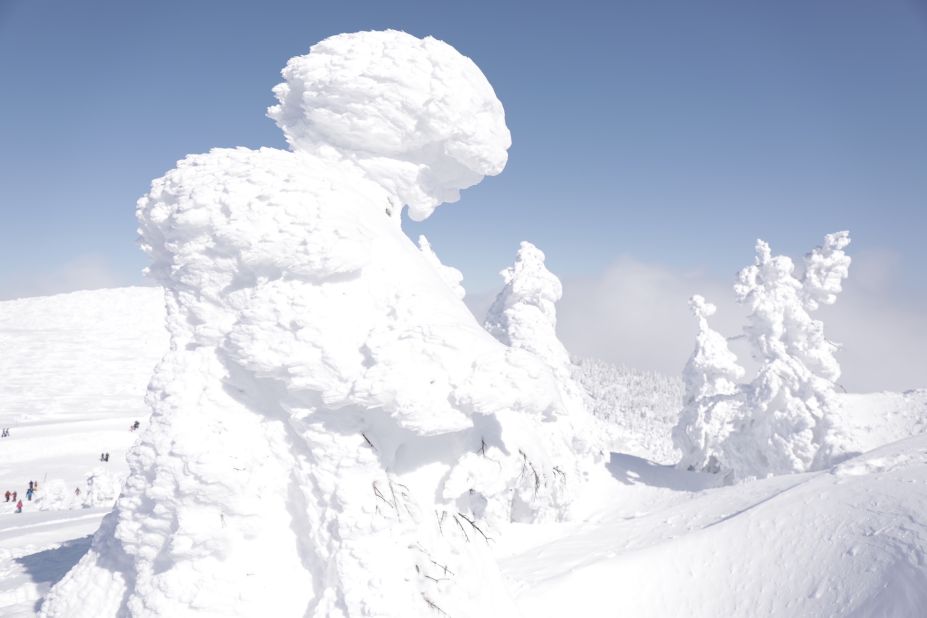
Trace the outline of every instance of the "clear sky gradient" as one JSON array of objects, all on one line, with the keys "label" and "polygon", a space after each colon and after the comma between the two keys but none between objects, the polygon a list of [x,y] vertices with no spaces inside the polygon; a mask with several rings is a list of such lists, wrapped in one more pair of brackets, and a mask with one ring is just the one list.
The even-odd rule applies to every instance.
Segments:
[{"label": "clear sky gradient", "polygon": [[927,5],[924,0],[643,1],[561,2],[394,1],[306,2],[0,0],[0,299],[31,292],[39,280],[62,286],[100,270],[117,283],[138,283],[145,258],[135,246],[134,202],[181,156],[219,146],[284,146],[282,134],[264,114],[284,63],[324,37],[346,31],[393,28],[444,39],[479,64],[503,102],[514,141],[504,174],[464,193],[460,203],[440,208],[428,223],[406,225],[411,236],[424,230],[444,261],[463,269],[467,288],[477,293],[497,286],[497,271],[511,261],[520,240],[529,239],[547,252],[550,269],[565,278],[596,275],[622,257],[726,277],[751,260],[754,238],[764,236],[777,251],[799,256],[832,230],[851,229],[856,253],[892,256],[903,287],[919,295],[927,290],[927,203]]}]

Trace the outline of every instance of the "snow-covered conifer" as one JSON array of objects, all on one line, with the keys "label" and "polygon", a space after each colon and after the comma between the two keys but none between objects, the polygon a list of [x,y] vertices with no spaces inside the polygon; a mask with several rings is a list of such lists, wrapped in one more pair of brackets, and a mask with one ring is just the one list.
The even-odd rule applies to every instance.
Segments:
[{"label": "snow-covered conifer", "polygon": [[556,334],[556,303],[562,298],[562,286],[560,280],[545,267],[545,254],[528,241],[523,241],[520,245],[514,264],[500,272],[505,284],[490,308],[484,321],[484,327],[501,342],[511,347],[526,350],[540,357],[549,365],[561,370],[569,367],[570,362],[568,353]]},{"label": "snow-covered conifer", "polygon": [[739,272],[735,291],[739,301],[747,305],[751,311],[745,331],[761,367],[748,389],[744,418],[724,443],[724,464],[739,475],[797,472],[825,465],[840,453],[839,438],[834,435],[830,415],[834,399],[834,382],[840,370],[833,356],[834,346],[823,337],[823,324],[808,313],[822,304],[834,302],[850,262],[842,251],[849,242],[848,234],[844,232],[827,236],[824,245],[808,255],[805,277],[796,278],[792,260],[785,256],[773,256],[768,243],[757,240],[755,264]]},{"label": "snow-covered conifer", "polygon": [[717,472],[721,470],[720,445],[726,438],[731,428],[732,416],[739,412],[740,402],[738,381],[745,372],[729,348],[726,338],[708,326],[708,318],[716,312],[716,307],[701,296],[695,295],[689,300],[689,305],[698,322],[698,331],[695,348],[683,371],[685,390],[682,413],[673,431],[674,445],[684,454],[678,465],[687,469]]},{"label": "snow-covered conifer", "polygon": [[552,470],[554,474],[547,479],[558,491],[559,499],[566,503],[591,464],[599,460],[603,453],[602,438],[586,405],[586,396],[574,377],[574,369],[567,351],[556,333],[556,303],[563,297],[560,279],[545,267],[545,254],[530,242],[524,241],[520,245],[514,264],[500,272],[505,284],[490,308],[484,321],[484,328],[501,342],[515,351],[523,351],[537,358],[550,368],[556,378],[562,409],[542,425],[538,439],[543,442],[549,455],[554,455],[561,463],[555,468],[535,465],[528,456],[524,462],[533,468]]}]

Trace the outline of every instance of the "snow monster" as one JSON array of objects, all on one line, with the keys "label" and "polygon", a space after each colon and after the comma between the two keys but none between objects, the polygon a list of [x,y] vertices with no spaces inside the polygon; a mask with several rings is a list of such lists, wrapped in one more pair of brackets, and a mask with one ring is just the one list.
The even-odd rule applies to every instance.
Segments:
[{"label": "snow monster", "polygon": [[42,616],[302,616],[315,617],[516,616],[487,545],[500,522],[560,519],[597,453],[584,431],[586,413],[565,396],[556,376],[536,354],[502,344],[481,328],[460,299],[460,291],[425,242],[417,248],[400,229],[403,207],[414,221],[424,219],[441,203],[457,201],[459,191],[503,170],[511,140],[501,104],[476,64],[442,41],[387,30],[340,35],[324,40],[288,63],[268,114],[284,132],[291,149],[219,149],[186,158],[153,185],[136,207],[142,246],[152,260],[149,275],[164,287],[171,344],[149,385],[150,425],[129,454],[130,474],[113,511],[105,517],[88,553],[49,593],[41,609]]}]

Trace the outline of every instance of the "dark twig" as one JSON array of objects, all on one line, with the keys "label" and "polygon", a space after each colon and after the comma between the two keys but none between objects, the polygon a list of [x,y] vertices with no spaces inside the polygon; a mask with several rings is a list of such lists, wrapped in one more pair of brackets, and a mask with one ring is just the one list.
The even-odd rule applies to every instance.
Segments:
[{"label": "dark twig", "polygon": [[444,616],[450,616],[445,612],[436,604],[423,593],[422,596],[427,605],[432,609],[436,611],[440,614]]},{"label": "dark twig", "polygon": [[476,524],[474,520],[472,520],[465,515],[458,512],[458,515],[466,521],[472,527],[483,536],[484,540],[489,542],[493,540],[485,534]]}]

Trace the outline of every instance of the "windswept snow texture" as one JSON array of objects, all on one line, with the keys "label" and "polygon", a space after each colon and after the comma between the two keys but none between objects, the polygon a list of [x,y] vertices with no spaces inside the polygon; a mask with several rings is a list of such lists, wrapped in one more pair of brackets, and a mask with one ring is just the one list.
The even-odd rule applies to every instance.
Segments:
[{"label": "windswept snow texture", "polygon": [[572,412],[552,371],[531,353],[499,344],[479,326],[432,257],[409,241],[400,228],[402,204],[408,204],[417,218],[504,165],[509,141],[500,104],[477,67],[446,44],[393,31],[334,36],[288,64],[271,115],[282,126],[294,151],[225,149],[189,156],[154,184],[137,205],[142,244],[152,260],[150,274],[165,287],[171,348],[153,376],[148,396],[152,424],[129,455],[131,472],[115,510],[104,520],[87,555],[50,593],[41,611],[48,616],[359,616],[509,615],[515,612],[490,553],[488,539],[509,522],[562,519],[585,472],[575,453]]}]

